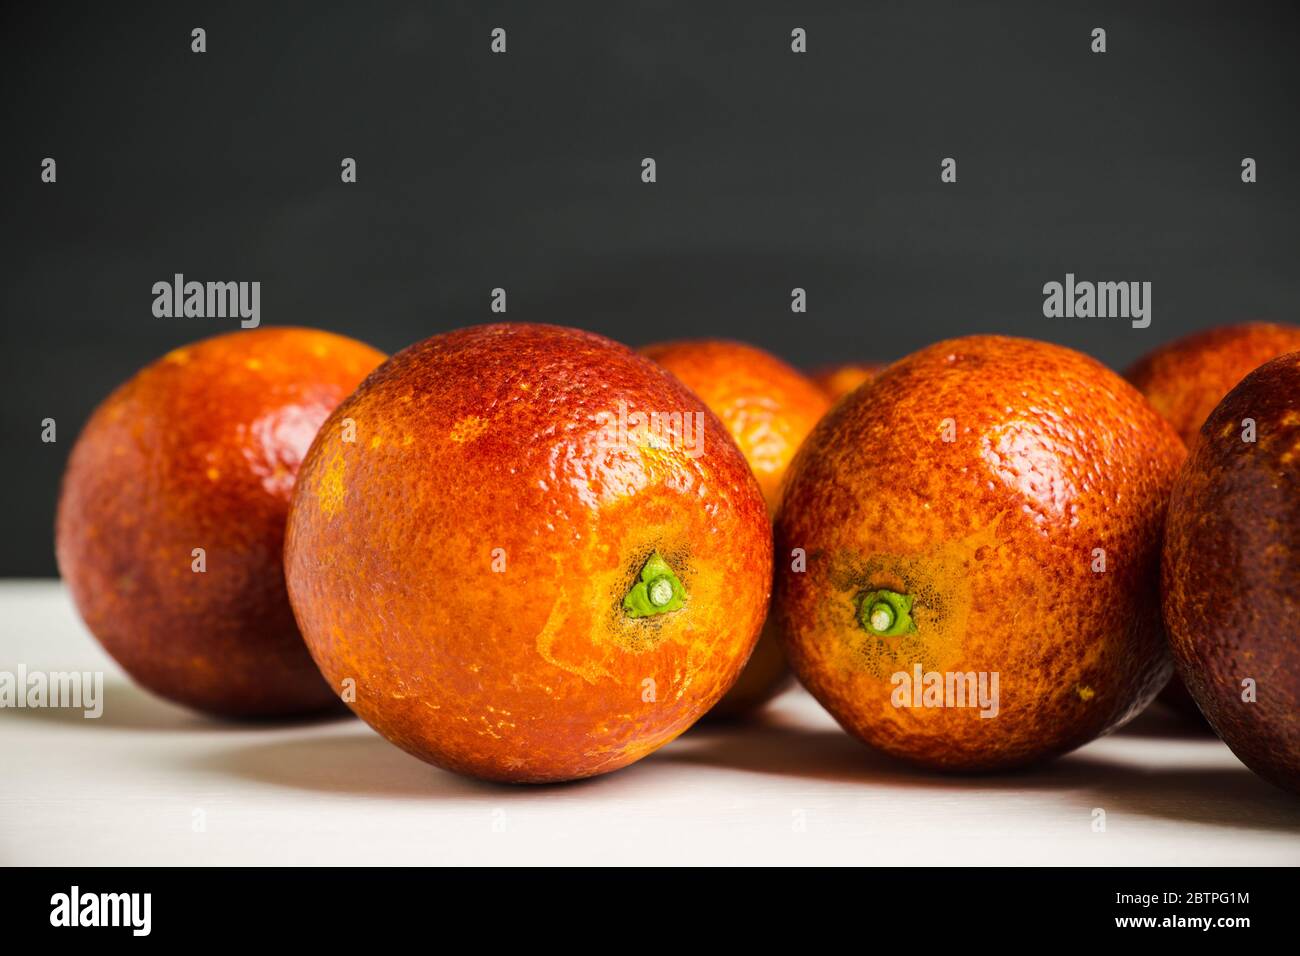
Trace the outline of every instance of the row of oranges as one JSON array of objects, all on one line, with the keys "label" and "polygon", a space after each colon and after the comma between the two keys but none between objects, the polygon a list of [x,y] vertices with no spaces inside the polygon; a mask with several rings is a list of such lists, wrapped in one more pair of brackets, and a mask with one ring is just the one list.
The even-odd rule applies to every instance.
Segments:
[{"label": "row of oranges", "polygon": [[167,354],[120,387],[96,411],[73,449],[60,500],[56,542],[61,571],[89,628],[133,678],[161,695],[218,716],[275,717],[347,705],[393,743],[442,767],[493,780],[540,782],[591,776],[633,763],[709,714],[743,716],[767,701],[793,672],[845,728],[874,746],[931,767],[972,770],[1018,766],[1062,753],[1121,725],[1150,703],[1172,672],[1166,621],[1182,678],[1212,725],[1252,768],[1293,789],[1300,774],[1296,649],[1300,528],[1295,502],[1300,356],[1292,355],[1237,383],[1260,363],[1300,348],[1300,329],[1252,323],[1196,336],[1154,352],[1124,379],[1083,354],[1042,342],[985,335],[936,343],[888,367],[840,366],[811,379],[755,347],[706,339],[650,346],[637,353],[595,334],[549,325],[503,324],[460,329],[416,344],[389,359],[355,340],[308,329],[260,329],[212,338]]}]

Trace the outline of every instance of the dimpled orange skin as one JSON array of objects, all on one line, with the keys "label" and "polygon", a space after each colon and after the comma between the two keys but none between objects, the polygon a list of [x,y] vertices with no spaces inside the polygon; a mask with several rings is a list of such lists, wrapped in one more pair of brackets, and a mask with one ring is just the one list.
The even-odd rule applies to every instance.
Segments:
[{"label": "dimpled orange skin", "polygon": [[[625,347],[594,334],[555,326],[503,324],[469,328],[433,337],[394,356],[334,413],[357,421],[357,443],[339,443],[327,425],[306,460],[291,511],[286,546],[286,575],[297,619],[321,669],[335,688],[355,680],[354,710],[388,740],[426,761],[460,773],[502,782],[551,782],[586,777],[624,767],[673,739],[713,706],[736,679],[754,646],[771,591],[771,529],[760,490],[739,451],[704,404],[664,370]],[[650,556],[658,551],[687,591],[684,608],[650,617],[628,617],[621,603]],[[634,414],[699,416],[703,441],[657,441],[635,430]]]},{"label": "dimpled orange skin", "polygon": [[878,376],[885,366],[873,363],[847,363],[820,367],[809,373],[812,380],[832,402],[836,402],[862,385]]},{"label": "dimpled orange skin", "polygon": [[[89,630],[135,681],[161,696],[200,711],[231,717],[269,717],[306,713],[338,706],[298,634],[284,585],[282,547],[290,494],[298,466],[325,417],[385,356],[365,344],[327,332],[296,328],[260,328],[210,338],[172,351],[131,378],[97,407],[74,447],[64,477],[56,524],[56,548],[60,571]],[[205,572],[195,572],[195,548],[204,548]]]},{"label": "dimpled orange skin", "polygon": [[[939,342],[904,359],[833,408],[811,434],[791,467],[776,522],[777,576],[775,606],[791,664],[804,684],[848,731],[883,751],[929,767],[950,770],[994,770],[1025,765],[1071,750],[1124,723],[1144,707],[1168,678],[1171,666],[1160,625],[1157,583],[1160,535],[1170,486],[1184,451],[1175,434],[1130,385],[1086,355],[1045,343],[993,335]],[[997,715],[982,719],[979,707],[894,707],[894,673],[911,673],[918,662],[923,672],[999,674]],[[858,622],[856,600],[876,588],[914,596],[915,633],[894,637],[871,636]],[[783,557],[805,548],[807,569],[799,574]],[[1105,549],[1106,572],[1093,572],[1096,548]]]},{"label": "dimpled orange skin", "polygon": [[[1300,348],[1300,327],[1278,323],[1250,322],[1217,327],[1191,334],[1153,350],[1130,367],[1125,375],[1171,424],[1187,446],[1191,447],[1207,417],[1226,394],[1251,371],[1273,358]],[[1200,711],[1175,674],[1160,696],[1162,702],[1177,711],[1199,719]]]},{"label": "dimpled orange skin", "polygon": [[[764,350],[742,343],[712,339],[700,339],[653,344],[639,351],[666,368],[703,400],[725,425],[758,478],[771,512],[779,501],[779,485],[799,445],[831,404],[808,377]],[[774,625],[767,624],[740,679],[709,714],[714,718],[736,717],[762,706],[788,685],[791,678]]]},{"label": "dimpled orange skin", "polygon": [[[1281,787],[1300,794],[1300,564],[1300,356],[1298,352],[1271,361],[1242,380],[1216,408],[1202,427],[1173,491],[1165,539],[1162,584],[1165,617],[1178,674],[1212,727],[1248,767]],[[1255,420],[1255,443],[1242,441],[1244,418]],[[1255,681],[1256,700],[1243,701],[1245,678]]]}]

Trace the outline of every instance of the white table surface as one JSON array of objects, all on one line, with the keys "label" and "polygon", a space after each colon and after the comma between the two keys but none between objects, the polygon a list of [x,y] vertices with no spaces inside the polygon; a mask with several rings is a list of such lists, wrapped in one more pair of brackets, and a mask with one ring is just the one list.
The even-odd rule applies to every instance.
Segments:
[{"label": "white table surface", "polygon": [[[157,700],[128,683],[85,630],[58,582],[0,581],[0,671],[103,670],[106,704],[98,721],[69,710],[0,709],[0,863],[52,865],[171,864],[743,864],[758,863],[924,865],[949,864],[1300,864],[1300,801],[1255,778],[1216,738],[1187,734],[1176,721],[1152,711],[1122,731],[1040,769],[1008,775],[956,778],[922,773],[875,754],[843,733],[801,689],[784,695],[750,726],[698,727],[631,768],[583,783],[544,787],[502,787],[459,778],[407,756],[353,718],[276,727],[214,723]],[[1106,832],[1093,832],[1093,808],[1105,810]]]}]

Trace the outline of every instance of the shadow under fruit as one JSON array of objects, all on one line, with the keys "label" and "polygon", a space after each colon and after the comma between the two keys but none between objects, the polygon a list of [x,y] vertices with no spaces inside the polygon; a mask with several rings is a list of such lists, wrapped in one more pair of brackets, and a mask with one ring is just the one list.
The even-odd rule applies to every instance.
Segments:
[{"label": "shadow under fruit", "polygon": [[1246,765],[1278,786],[1300,793],[1300,351],[1269,362],[1243,379],[1205,421],[1175,486],[1169,510],[1162,575],[1165,618],[1179,675],[1211,726]]},{"label": "shadow under fruit", "polygon": [[133,679],[156,694],[203,712],[234,717],[286,716],[337,707],[336,697],[321,678],[297,631],[284,583],[282,549],[289,500],[298,467],[325,417],[385,356],[355,340],[321,331],[295,328],[264,328],[222,335],[173,350],[119,387],[96,409],[73,448],[63,482],[56,523],[56,549],[60,571],[89,630]]},{"label": "shadow under fruit", "polygon": [[[978,335],[934,344],[900,361],[834,407],[807,438],[789,472],[776,522],[776,611],[792,666],[803,683],[849,732],[890,754],[938,769],[985,770],[1021,766],[1070,750],[1126,722],[1148,704],[1167,679],[1171,666],[1160,623],[1158,585],[1160,536],[1170,487],[1184,451],[1174,432],[1130,385],[1088,356],[1043,342]],[[808,566],[800,573],[785,557],[803,548]],[[980,687],[989,692],[991,708],[972,700]]]},{"label": "shadow under fruit", "polygon": [[[333,687],[355,687],[350,706],[385,738],[422,759],[461,773],[504,782],[549,782],[592,776],[628,765],[671,740],[711,708],[735,680],[754,646],[771,591],[771,528],[761,491],[741,454],[705,404],[658,365],[603,337],[558,326],[513,324],[473,327],[433,337],[396,354],[335,411],[306,458],[291,508],[285,549],[286,575],[294,610],[312,654]],[[356,442],[342,443],[333,424],[346,416],[357,423]]]}]

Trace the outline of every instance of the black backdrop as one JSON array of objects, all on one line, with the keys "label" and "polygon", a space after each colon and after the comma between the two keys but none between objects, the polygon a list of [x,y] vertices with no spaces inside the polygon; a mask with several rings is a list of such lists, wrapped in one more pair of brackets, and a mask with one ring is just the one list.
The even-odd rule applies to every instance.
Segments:
[{"label": "black backdrop", "polygon": [[[154,318],[151,285],[180,271],[197,280],[260,280],[263,324],[306,324],[344,332],[391,351],[441,330],[491,320],[489,290],[507,288],[510,319],[576,324],[633,343],[705,333],[749,339],[801,365],[848,358],[894,358],[937,338],[981,331],[1050,338],[1121,367],[1152,346],[1200,327],[1251,317],[1295,319],[1300,296],[1297,9],[1291,3],[1047,4],[716,2],[567,5],[426,2],[300,4],[12,4],[3,22],[3,334],[0,376],[5,525],[0,540],[0,575],[53,574],[52,519],[58,479],[77,430],[109,389],[173,345],[237,327],[235,320]],[[1088,279],[1152,281],[1154,322],[1145,330],[1118,319],[1044,319],[1041,286],[1069,272]],[[808,314],[791,315],[790,289],[807,288]],[[340,161],[358,159],[358,183],[340,183]],[[1259,183],[1240,182],[1244,156],[1258,160]],[[940,183],[942,158],[957,159],[958,183]],[[807,29],[808,53],[791,53],[790,30]],[[641,183],[641,158],[656,158],[658,183]],[[492,28],[507,29],[507,54],[489,51]],[[42,444],[40,421],[57,419],[59,442]],[[207,30],[207,53],[190,53],[192,27]],[[1090,52],[1092,28],[1107,29],[1107,53]],[[40,182],[40,162],[57,159],[57,183]]]}]

